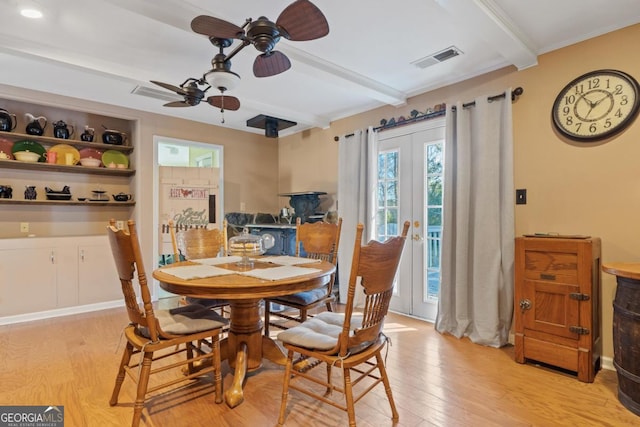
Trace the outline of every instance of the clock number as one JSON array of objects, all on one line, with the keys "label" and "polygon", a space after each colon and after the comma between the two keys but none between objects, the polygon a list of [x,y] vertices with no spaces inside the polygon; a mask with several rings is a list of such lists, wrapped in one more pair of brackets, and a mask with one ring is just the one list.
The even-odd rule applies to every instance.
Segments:
[{"label": "clock number", "polygon": [[565,97],[565,104],[569,105],[573,105],[575,103],[576,99],[575,95],[569,95]]},{"label": "clock number", "polygon": [[597,127],[595,122],[594,122],[592,123],[591,123],[589,127],[589,131],[592,133],[595,133],[597,131]]},{"label": "clock number", "polygon": [[566,117],[566,125],[569,126],[573,124],[573,116],[570,116],[570,115]]},{"label": "clock number", "polygon": [[615,95],[619,95],[623,93],[622,89],[623,89],[622,85],[619,84],[615,86],[615,89],[613,93]]},{"label": "clock number", "polygon": [[600,87],[600,80],[599,78],[589,79],[589,90],[595,89]]},{"label": "clock number", "polygon": [[628,102],[628,97],[627,95],[623,95],[620,102],[620,105],[626,105]]},{"label": "clock number", "polygon": [[607,118],[605,121],[604,126],[605,129],[609,129],[607,128],[611,127],[612,123],[610,119],[611,118]]}]

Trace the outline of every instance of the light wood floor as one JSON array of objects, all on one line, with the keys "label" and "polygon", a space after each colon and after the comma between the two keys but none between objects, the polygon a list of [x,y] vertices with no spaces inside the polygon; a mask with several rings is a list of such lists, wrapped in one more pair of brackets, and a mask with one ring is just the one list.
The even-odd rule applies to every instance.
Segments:
[{"label": "light wood floor", "polygon": [[[599,371],[593,384],[580,383],[574,376],[531,365],[520,365],[513,361],[513,348],[496,349],[484,347],[436,333],[431,324],[390,313],[387,319],[385,333],[393,340],[386,363],[400,417],[399,426],[639,426],[640,418],[627,410],[617,400],[615,371]],[[130,424],[134,389],[129,379],[125,380],[118,407],[110,407],[108,403],[123,345],[120,333],[127,321],[124,309],[112,309],[97,312],[0,327],[0,405],[64,405],[66,427],[125,426]],[[245,402],[234,409],[215,404],[209,387],[192,386],[176,391],[171,397],[153,399],[143,413],[142,426],[188,426],[275,426],[278,417],[283,369],[270,363],[248,378],[245,387]],[[346,426],[346,414],[332,407],[311,401],[292,390],[286,426]],[[382,387],[378,387],[355,406],[359,426],[392,426],[389,408]],[[224,362],[224,383],[228,387],[233,376]]]}]

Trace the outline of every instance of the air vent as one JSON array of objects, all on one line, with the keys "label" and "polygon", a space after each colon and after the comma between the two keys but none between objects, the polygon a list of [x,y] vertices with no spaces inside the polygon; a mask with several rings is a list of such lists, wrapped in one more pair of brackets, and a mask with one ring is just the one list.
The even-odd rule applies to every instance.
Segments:
[{"label": "air vent", "polygon": [[179,101],[183,99],[176,94],[172,94],[165,90],[161,90],[153,88],[142,86],[136,86],[131,93],[137,95],[144,96],[168,102],[173,101]]},{"label": "air vent", "polygon": [[431,66],[445,61],[460,55],[463,52],[454,46],[451,47],[435,53],[411,63],[419,68],[423,69]]}]

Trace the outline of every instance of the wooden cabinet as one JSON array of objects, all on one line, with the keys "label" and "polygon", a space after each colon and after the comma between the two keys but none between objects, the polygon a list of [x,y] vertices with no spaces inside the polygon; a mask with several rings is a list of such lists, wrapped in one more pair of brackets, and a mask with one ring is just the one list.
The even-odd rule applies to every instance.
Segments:
[{"label": "wooden cabinet", "polygon": [[108,241],[106,235],[56,238],[7,239],[0,240],[0,314],[0,325],[11,317],[51,310],[64,309],[84,305],[115,301],[120,302],[122,295],[117,274]]},{"label": "wooden cabinet", "polygon": [[518,237],[515,244],[515,361],[521,363],[532,360],[575,372],[580,381],[593,382],[595,374],[600,367],[601,346],[600,265],[601,242],[599,238],[583,237],[575,238],[553,237]]}]

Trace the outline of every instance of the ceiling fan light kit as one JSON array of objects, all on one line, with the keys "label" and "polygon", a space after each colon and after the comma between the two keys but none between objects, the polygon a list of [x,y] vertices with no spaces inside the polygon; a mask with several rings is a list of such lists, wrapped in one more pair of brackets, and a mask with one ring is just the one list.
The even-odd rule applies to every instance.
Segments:
[{"label": "ceiling fan light kit", "polygon": [[223,92],[227,90],[231,90],[235,88],[238,84],[240,80],[240,76],[236,73],[229,71],[217,71],[211,70],[204,75],[205,81],[212,87],[214,87]]},{"label": "ceiling fan light kit", "polygon": [[[246,47],[252,45],[261,53],[254,59],[253,72],[255,77],[270,77],[291,69],[291,62],[285,54],[273,49],[282,37],[292,41],[305,41],[317,39],[326,36],[329,32],[328,23],[323,13],[309,0],[296,0],[285,8],[274,23],[263,15],[255,20],[249,17],[241,27],[213,16],[199,15],[191,21],[191,27],[194,32],[207,36],[212,44],[220,49],[211,62],[213,68],[208,71],[200,79],[188,78],[180,87],[156,81],[151,82],[185,97],[183,101],[175,101],[163,105],[170,107],[194,106],[199,104],[207,90],[212,87],[218,89],[221,95],[207,97],[206,103],[219,108],[223,114],[225,110],[238,110],[241,102],[235,97],[225,95],[226,91],[234,89],[240,81],[240,76],[231,70],[231,58]],[[283,129],[280,124],[282,119],[271,118],[272,120],[263,126],[267,137],[278,137],[278,129]],[[230,47],[234,39],[242,42],[228,54],[224,54],[224,49]],[[298,123],[286,121],[290,127]],[[247,121],[247,125],[252,126],[248,123],[256,118]],[[203,90],[198,86],[206,86]]]}]

